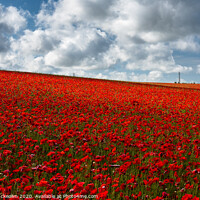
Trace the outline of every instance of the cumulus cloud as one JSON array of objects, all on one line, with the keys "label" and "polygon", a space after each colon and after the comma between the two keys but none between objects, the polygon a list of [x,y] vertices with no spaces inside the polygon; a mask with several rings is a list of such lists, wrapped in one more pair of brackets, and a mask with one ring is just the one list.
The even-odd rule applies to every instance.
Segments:
[{"label": "cumulus cloud", "polygon": [[0,53],[4,53],[8,51],[10,49],[10,45],[9,36],[13,35],[12,34],[17,32],[20,28],[25,26],[26,22],[26,20],[23,15],[25,13],[23,13],[19,11],[14,7],[10,7],[6,8],[4,7],[0,4]]},{"label": "cumulus cloud", "polygon": [[197,65],[197,73],[200,74],[200,65]]},{"label": "cumulus cloud", "polygon": [[38,30],[33,31],[27,30],[25,30],[24,34],[21,38],[16,40],[12,42],[12,49],[15,51],[21,51],[21,53],[24,53],[32,55],[43,55],[54,49],[55,47],[59,45],[59,39],[58,39],[55,37],[48,31],[38,29]]},{"label": "cumulus cloud", "polygon": [[61,42],[60,46],[53,51],[50,51],[45,57],[45,63],[51,65],[62,67],[83,67],[83,66],[85,62],[86,66],[91,66],[98,65],[98,62],[102,60],[103,58],[104,52],[108,51],[112,42],[107,36],[105,33],[100,31],[96,29],[89,29],[85,30],[85,28],[80,28],[82,29],[77,32],[79,33],[75,33],[73,38],[72,39],[71,35],[66,35]]},{"label": "cumulus cloud", "polygon": [[[178,70],[184,71],[191,70],[191,68],[183,67],[176,65],[173,59],[171,49],[166,45],[159,43],[177,38],[176,22],[173,18],[173,13],[177,14],[175,10],[184,5],[172,2],[164,3],[160,1],[155,1],[151,4],[144,2],[125,0],[112,1],[78,0],[70,1],[62,0],[55,4],[55,11],[52,13],[48,13],[45,6],[37,16],[38,21],[38,25],[44,25],[50,30],[57,30],[57,34],[61,33],[62,42],[59,47],[45,55],[45,63],[54,66],[78,67],[93,68],[106,66],[104,57],[108,55],[107,52],[112,52],[111,48],[115,46],[111,43],[115,43],[120,50],[125,56],[128,64],[127,69],[141,68],[142,70],[146,70],[150,69],[154,70],[159,68],[161,71],[174,72]],[[119,59],[116,57],[112,63],[113,65]],[[68,31],[64,33],[60,30],[64,28]],[[98,29],[104,36],[97,34]],[[174,30],[173,34],[171,29]],[[112,39],[114,35],[114,41]]]},{"label": "cumulus cloud", "polygon": [[[173,56],[173,50],[199,52],[200,48],[200,27],[199,14],[200,2],[197,0],[190,1],[170,0],[165,1],[157,0],[100,0],[61,0],[57,1],[49,0],[48,3],[43,3],[40,11],[35,17],[36,30],[27,30],[18,38],[8,37],[4,35],[14,34],[20,30],[25,26],[26,22],[24,12],[12,7],[5,8],[0,5],[0,52],[7,52],[5,56],[0,58],[1,66],[5,66],[6,62],[19,69],[27,70],[70,74],[74,72],[80,75],[124,80],[147,81],[158,81],[162,78],[164,73],[189,72],[194,69],[189,66],[184,66],[176,63]],[[96,72],[96,70],[102,70],[102,72]],[[135,70],[141,72],[135,74]]]},{"label": "cumulus cloud", "polygon": [[158,71],[151,71],[147,73],[138,73],[130,72],[132,73],[125,72],[113,71],[109,73],[107,74],[109,75],[104,75],[101,73],[97,74],[95,77],[95,78],[99,78],[115,80],[131,81],[138,82],[153,82],[157,81],[157,82],[162,80],[163,76],[162,72]]},{"label": "cumulus cloud", "polygon": [[179,38],[185,36],[192,34],[200,34],[200,24],[199,20],[200,15],[198,11],[200,7],[200,2],[197,0],[191,2],[186,0],[182,1],[178,0],[171,0],[163,1],[159,0],[147,1],[141,1],[137,0],[133,1],[128,0],[120,1],[117,8],[119,15],[113,20],[126,27],[119,33],[124,34],[131,36],[129,38],[136,36],[147,42],[158,42],[171,41]]},{"label": "cumulus cloud", "polygon": [[3,52],[7,52],[9,49],[10,45],[9,41],[5,35],[10,34],[11,34],[13,30],[12,31],[12,27],[8,26],[8,25],[2,22],[0,24],[0,53]]},{"label": "cumulus cloud", "polygon": [[130,77],[130,81],[141,82],[158,82],[162,81],[163,77],[163,76],[162,72],[158,71],[151,71],[148,73],[142,73],[138,74],[132,73]]},{"label": "cumulus cloud", "polygon": [[200,36],[192,35],[190,36],[188,36],[184,38],[179,39],[175,41],[170,43],[171,48],[183,51],[194,52],[200,52]]},{"label": "cumulus cloud", "polygon": [[191,67],[183,66],[176,64],[172,55],[173,51],[166,45],[159,43],[155,44],[153,44],[147,45],[140,49],[138,47],[137,52],[132,58],[130,58],[129,62],[126,67],[128,68],[126,69],[132,70],[139,69],[144,71],[147,70],[159,70],[166,73],[181,72],[191,71],[192,69]]},{"label": "cumulus cloud", "polygon": [[15,33],[18,31],[23,27],[26,25],[26,21],[25,16],[27,13],[27,12],[20,10],[19,10],[15,7],[9,6],[11,7],[6,7],[6,8],[0,4],[0,23],[5,23],[11,30],[12,28]]}]

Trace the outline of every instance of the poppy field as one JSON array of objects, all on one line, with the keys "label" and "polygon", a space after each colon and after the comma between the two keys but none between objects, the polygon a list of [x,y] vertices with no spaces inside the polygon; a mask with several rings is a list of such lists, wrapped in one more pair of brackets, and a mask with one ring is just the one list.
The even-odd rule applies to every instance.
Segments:
[{"label": "poppy field", "polygon": [[166,85],[140,84],[135,83],[62,76],[27,73],[0,71],[0,193],[1,199],[46,199],[98,199],[109,200],[132,199],[161,200],[166,199],[199,200],[200,194],[200,84],[190,87],[173,87],[173,84]]}]

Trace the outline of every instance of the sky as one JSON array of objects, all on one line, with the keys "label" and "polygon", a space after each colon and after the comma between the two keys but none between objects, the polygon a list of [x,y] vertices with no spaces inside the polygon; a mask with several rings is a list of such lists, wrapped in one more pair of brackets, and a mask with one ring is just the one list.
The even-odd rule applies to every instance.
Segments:
[{"label": "sky", "polygon": [[200,83],[200,0],[194,0],[95,0],[0,0],[0,69],[44,73],[71,75],[75,74],[76,76],[117,80],[148,82],[177,82],[179,71],[181,74],[181,82],[188,83]]}]

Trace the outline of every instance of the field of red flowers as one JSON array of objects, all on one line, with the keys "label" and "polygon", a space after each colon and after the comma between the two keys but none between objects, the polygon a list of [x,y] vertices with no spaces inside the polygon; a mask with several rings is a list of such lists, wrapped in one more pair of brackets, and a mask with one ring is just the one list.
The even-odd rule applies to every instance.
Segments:
[{"label": "field of red flowers", "polygon": [[91,199],[110,199],[114,200],[123,199],[152,199],[157,200],[166,199],[199,200],[200,194],[200,90],[158,86],[152,85],[141,85],[133,83],[60,76],[0,71],[0,199],[34,199],[39,198],[46,199],[52,195],[52,199]]}]

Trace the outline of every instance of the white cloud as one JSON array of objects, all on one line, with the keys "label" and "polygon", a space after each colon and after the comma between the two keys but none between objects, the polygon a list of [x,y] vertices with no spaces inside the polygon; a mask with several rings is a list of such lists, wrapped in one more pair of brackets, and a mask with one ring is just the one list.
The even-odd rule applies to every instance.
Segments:
[{"label": "white cloud", "polygon": [[131,76],[131,81],[138,82],[157,82],[162,81],[163,76],[162,72],[158,71],[151,71],[147,74],[143,74],[145,73],[139,74],[132,73]]},{"label": "white cloud", "polygon": [[98,74],[94,76],[94,78],[103,79],[107,79],[110,78],[106,75],[101,74],[103,73],[98,73]]},{"label": "white cloud", "polygon": [[47,65],[51,65],[61,67],[86,67],[94,66],[98,67],[100,63],[104,64],[104,54],[109,50],[112,43],[112,42],[103,32],[99,32],[97,29],[81,28],[76,32],[72,33],[69,35],[65,35],[60,42],[59,46],[54,50],[45,55],[45,62]]},{"label": "white cloud", "polygon": [[[127,65],[127,69],[132,70],[139,69],[144,71],[147,70],[158,70],[162,72],[168,73],[181,72],[187,72],[193,70],[191,69],[193,68],[179,65],[178,66],[175,62],[172,55],[173,51],[168,46],[161,43],[156,43],[158,44],[153,44],[145,45],[142,49],[136,48],[136,52],[132,58],[130,57],[129,63]],[[134,48],[132,51],[134,52]]]},{"label": "white cloud", "polygon": [[188,36],[184,38],[182,38],[173,42],[170,44],[171,48],[183,51],[199,52],[200,52],[200,38],[199,36],[191,35],[193,36]]},{"label": "white cloud", "polygon": [[[38,21],[38,25],[45,25],[48,31],[55,35],[55,29],[57,34],[61,40],[61,44],[56,48],[45,55],[45,64],[60,67],[77,67],[87,69],[106,68],[116,63],[117,60],[128,61],[127,69],[133,69],[138,68],[144,70],[159,70],[170,73],[178,70],[185,71],[191,70],[191,68],[183,67],[176,65],[173,59],[171,50],[168,46],[158,42],[166,41],[168,39],[172,40],[172,31],[162,30],[168,21],[168,26],[175,26],[173,20],[172,16],[176,8],[172,9],[175,5],[168,3],[162,3],[159,1],[154,1],[153,4],[144,4],[140,2],[127,0],[123,1],[95,1],[83,0],[85,1],[76,0],[72,1],[62,0],[55,4],[55,12],[49,13],[45,5],[37,17]],[[109,38],[113,36],[117,37],[114,46]],[[100,41],[97,35],[97,30],[104,34]],[[112,55],[117,49],[124,54],[117,53],[117,55]],[[150,26],[156,21],[157,25]],[[176,5],[178,10],[179,5]],[[156,43],[155,45],[151,43]]]},{"label": "white cloud", "polygon": [[23,26],[24,28],[26,24],[26,20],[24,16],[25,14],[26,13],[18,10],[14,7],[6,7],[8,8],[3,7],[0,3],[0,53],[4,53],[8,51],[10,48],[10,43],[9,38],[12,34],[17,33]]},{"label": "white cloud", "polygon": [[59,43],[59,39],[58,39],[52,35],[51,34],[49,31],[45,31],[39,29],[34,31],[26,30],[24,35],[19,39],[15,40],[13,40],[12,45],[12,49],[15,51],[21,51],[21,53],[23,53],[33,55],[43,55],[54,49]]},{"label": "white cloud", "polygon": [[200,74],[200,65],[197,65],[197,73]]},{"label": "white cloud", "polygon": [[11,6],[6,8],[4,7],[0,4],[0,23],[4,23],[9,27],[15,31],[15,33],[21,29],[23,27],[25,27],[26,23],[26,21],[25,17],[24,17],[27,13],[21,10],[19,10],[15,7],[13,7]]},{"label": "white cloud", "polygon": [[140,74],[132,72],[131,73],[127,72],[112,71],[106,75],[104,75],[101,73],[98,74],[94,77],[99,78],[104,78],[114,80],[130,81],[139,82],[158,82],[162,80],[163,76],[162,72],[158,71],[151,71],[148,73],[140,73]]},{"label": "white cloud", "polygon": [[127,72],[123,72],[113,71],[109,73],[109,79],[118,80],[128,80],[129,78]]}]

